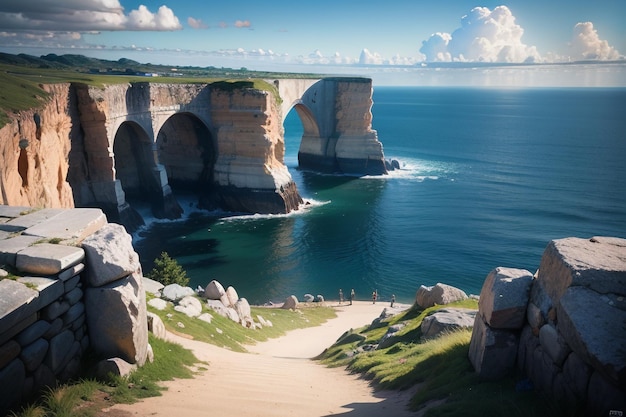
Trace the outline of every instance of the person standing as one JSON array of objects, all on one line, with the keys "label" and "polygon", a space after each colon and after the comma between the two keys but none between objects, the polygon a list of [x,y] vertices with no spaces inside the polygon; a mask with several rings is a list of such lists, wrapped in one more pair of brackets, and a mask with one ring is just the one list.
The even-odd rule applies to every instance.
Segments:
[{"label": "person standing", "polygon": [[393,307],[395,302],[395,294],[392,294],[391,299],[390,307],[394,308]]},{"label": "person standing", "polygon": [[343,289],[339,289],[339,304],[342,304],[344,300],[344,296],[342,290]]},{"label": "person standing", "polygon": [[350,305],[352,305],[352,303],[355,297],[355,293],[354,289],[351,289],[350,296]]},{"label": "person standing", "polygon": [[377,290],[375,290],[372,294],[372,298],[373,304],[375,304],[377,297]]}]

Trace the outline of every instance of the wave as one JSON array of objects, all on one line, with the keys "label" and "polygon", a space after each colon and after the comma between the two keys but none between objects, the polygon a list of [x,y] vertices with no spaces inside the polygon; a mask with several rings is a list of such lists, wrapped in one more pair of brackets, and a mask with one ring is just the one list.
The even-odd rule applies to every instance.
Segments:
[{"label": "wave", "polygon": [[303,198],[304,203],[300,204],[299,208],[288,213],[268,214],[262,214],[258,213],[250,214],[245,214],[229,213],[221,218],[221,223],[232,221],[245,220],[258,220],[287,218],[291,217],[304,215],[313,209],[331,203],[331,201],[319,201],[312,199]]},{"label": "wave", "polygon": [[382,175],[370,175],[361,177],[365,179],[386,179],[390,180],[399,179],[421,182],[429,180],[449,180],[454,181],[454,177],[457,173],[457,168],[454,164],[445,162],[421,159],[397,157],[392,156],[386,160],[395,160],[399,162],[400,167],[390,171],[386,174]]}]

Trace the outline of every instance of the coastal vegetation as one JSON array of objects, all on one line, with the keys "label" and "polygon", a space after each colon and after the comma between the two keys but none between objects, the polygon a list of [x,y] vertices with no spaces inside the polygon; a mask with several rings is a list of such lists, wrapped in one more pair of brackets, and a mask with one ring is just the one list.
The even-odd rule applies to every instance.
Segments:
[{"label": "coastal vegetation", "polygon": [[177,284],[185,287],[189,282],[189,278],[184,270],[176,260],[171,258],[167,252],[162,252],[160,256],[154,260],[154,267],[148,275],[148,277],[164,285]]}]

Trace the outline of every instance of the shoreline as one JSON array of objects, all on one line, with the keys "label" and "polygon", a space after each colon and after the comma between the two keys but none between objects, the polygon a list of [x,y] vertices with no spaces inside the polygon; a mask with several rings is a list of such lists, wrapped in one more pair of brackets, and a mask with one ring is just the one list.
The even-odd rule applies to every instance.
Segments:
[{"label": "shoreline", "polygon": [[[387,303],[374,304],[366,301],[355,301],[352,305],[327,302],[337,311],[338,316],[319,326],[293,330],[281,337],[246,347],[250,353],[239,353],[168,333],[168,339],[193,351],[197,358],[208,363],[207,369],[200,372],[193,378],[176,380],[163,383],[167,390],[159,397],[149,398],[133,404],[118,404],[104,411],[101,415],[114,416],[143,415],[160,416],[181,415],[196,417],[208,415],[221,416],[237,415],[242,417],[263,416],[321,416],[353,414],[366,417],[389,415],[400,417],[417,415],[405,409],[413,392],[405,391],[375,391],[371,384],[358,375],[351,374],[345,369],[329,368],[311,359],[334,343],[345,331],[370,324],[385,308],[389,310]],[[399,303],[393,310],[401,311],[409,306]]]}]

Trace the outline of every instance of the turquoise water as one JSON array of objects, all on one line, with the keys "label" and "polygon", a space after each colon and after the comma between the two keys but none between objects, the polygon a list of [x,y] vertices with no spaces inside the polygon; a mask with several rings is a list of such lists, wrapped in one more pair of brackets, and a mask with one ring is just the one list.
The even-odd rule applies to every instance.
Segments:
[{"label": "turquoise water", "polygon": [[302,130],[295,110],[285,120],[286,162],[302,196],[314,203],[304,211],[286,216],[249,216],[228,218],[212,215],[193,215],[184,222],[156,223],[141,233],[135,244],[146,272],[151,269],[151,262],[163,249],[177,259],[190,275],[193,286],[204,285],[213,278],[232,286],[252,303],[283,300],[287,295],[322,294],[328,299],[338,298],[339,287],[346,293],[354,287],[358,298],[367,299],[375,288],[383,301],[395,294],[399,302],[411,302],[419,286],[443,282],[477,294],[486,275],[495,267],[504,266],[536,270],[543,250],[551,239],[600,235],[626,236],[626,89],[548,89],[514,90],[441,88],[374,88],[373,127],[384,146],[385,157],[399,159],[402,169],[384,177],[351,178],[320,175],[297,170],[297,151]]}]

